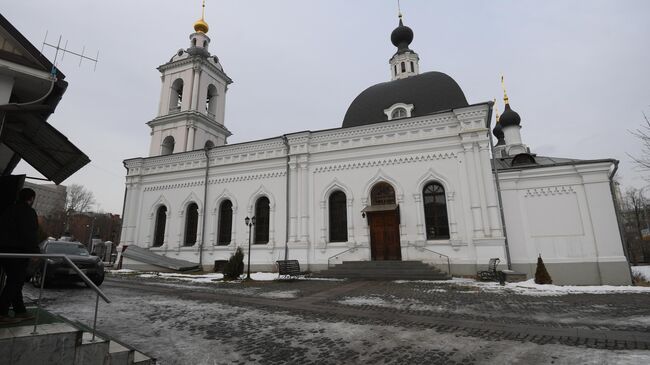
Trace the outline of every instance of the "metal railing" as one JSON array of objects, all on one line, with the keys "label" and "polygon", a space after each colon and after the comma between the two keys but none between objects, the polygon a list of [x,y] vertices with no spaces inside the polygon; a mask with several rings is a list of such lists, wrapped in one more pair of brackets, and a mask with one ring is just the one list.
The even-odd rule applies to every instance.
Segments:
[{"label": "metal railing", "polygon": [[347,249],[332,256],[328,258],[328,269],[331,267],[330,262],[333,258],[338,258],[338,256],[351,251],[353,252],[357,250],[357,247],[353,247]]},{"label": "metal railing", "polygon": [[43,258],[44,260],[43,269],[40,282],[39,295],[37,302],[37,309],[34,324],[34,328],[31,334],[38,334],[37,329],[41,308],[42,293],[46,279],[48,261],[46,259],[62,259],[79,275],[86,285],[96,293],[96,299],[94,317],[92,329],[92,342],[95,342],[97,315],[100,296],[106,303],[112,302],[71,260],[66,254],[28,254],[6,253],[0,253],[0,258]]},{"label": "metal railing", "polygon": [[451,272],[450,257],[441,253],[434,251],[424,247],[412,246],[411,246],[418,250],[423,251],[427,251],[434,254],[438,255],[439,259],[444,257],[446,259],[447,267],[447,273],[451,278]]}]

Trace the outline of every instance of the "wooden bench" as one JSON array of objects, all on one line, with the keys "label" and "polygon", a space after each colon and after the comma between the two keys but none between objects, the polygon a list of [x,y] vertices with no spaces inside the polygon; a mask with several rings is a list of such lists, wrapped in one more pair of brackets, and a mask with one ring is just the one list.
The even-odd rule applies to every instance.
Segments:
[{"label": "wooden bench", "polygon": [[502,273],[503,272],[497,271],[497,266],[500,260],[499,258],[490,258],[488,265],[488,270],[484,271],[480,271],[476,274],[481,281],[500,281]]},{"label": "wooden bench", "polygon": [[277,260],[276,263],[278,267],[279,278],[298,278],[300,275],[300,268],[298,260]]}]

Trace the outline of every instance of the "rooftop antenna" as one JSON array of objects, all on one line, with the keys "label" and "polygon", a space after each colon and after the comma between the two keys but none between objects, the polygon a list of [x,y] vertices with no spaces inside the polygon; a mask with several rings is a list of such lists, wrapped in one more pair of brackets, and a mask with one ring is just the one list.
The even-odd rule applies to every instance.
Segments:
[{"label": "rooftop antenna", "polygon": [[53,66],[58,67],[58,56],[61,52],[61,57],[60,61],[62,61],[66,53],[79,57],[79,67],[81,67],[82,62],[84,59],[94,63],[93,71],[96,71],[96,67],[98,62],[99,50],[97,52],[95,58],[90,57],[85,54],[85,46],[82,47],[81,53],[79,53],[72,51],[67,48],[68,42],[66,39],[65,44],[62,48],[61,46],[62,36],[60,35],[56,44],[47,43],[48,31],[46,31],[46,35],[42,44],[41,52],[42,54],[45,46],[55,49],[55,54],[53,64]]}]

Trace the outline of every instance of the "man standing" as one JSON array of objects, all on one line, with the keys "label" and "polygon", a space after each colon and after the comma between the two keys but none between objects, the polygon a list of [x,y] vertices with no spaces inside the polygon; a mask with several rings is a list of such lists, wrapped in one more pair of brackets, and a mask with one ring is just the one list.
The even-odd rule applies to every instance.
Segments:
[{"label": "man standing", "polygon": [[[34,189],[24,188],[19,192],[17,202],[6,210],[0,219],[0,253],[40,253],[38,246],[38,221],[36,212],[32,207],[35,197]],[[25,281],[29,259],[1,258],[0,263],[6,275],[6,284],[0,295],[0,323],[10,323],[33,318],[27,312],[23,301],[22,290]],[[15,315],[12,319],[9,315],[9,307],[12,307]]]}]

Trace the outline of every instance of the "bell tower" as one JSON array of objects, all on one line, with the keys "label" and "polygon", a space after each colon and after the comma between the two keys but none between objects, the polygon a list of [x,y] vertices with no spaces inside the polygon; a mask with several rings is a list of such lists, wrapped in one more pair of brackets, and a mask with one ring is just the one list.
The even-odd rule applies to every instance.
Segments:
[{"label": "bell tower", "polygon": [[204,18],[205,1],[203,1],[201,18],[194,23],[194,32],[189,36],[190,46],[186,49],[179,49],[168,62],[158,67],[162,83],[158,114],[155,118],[147,123],[151,130],[151,142],[149,156],[158,156],[224,145],[231,134],[225,126],[225,99],[228,86],[232,81],[224,71],[217,57],[210,54],[208,50],[210,39],[207,35],[209,28]]}]

